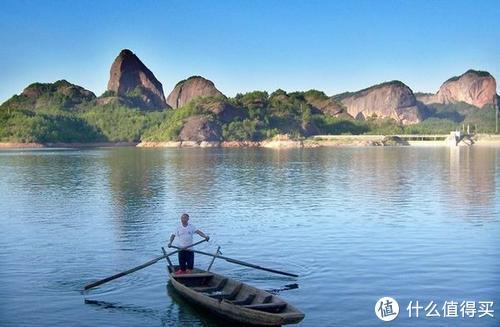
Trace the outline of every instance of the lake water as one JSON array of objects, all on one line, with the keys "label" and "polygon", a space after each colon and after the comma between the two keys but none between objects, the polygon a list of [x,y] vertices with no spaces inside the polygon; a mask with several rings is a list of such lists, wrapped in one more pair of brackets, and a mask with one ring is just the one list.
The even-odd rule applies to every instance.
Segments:
[{"label": "lake water", "polygon": [[[213,270],[269,290],[278,290],[296,282],[299,288],[282,291],[278,294],[307,314],[300,326],[400,326],[499,326],[500,276],[500,149],[483,147],[452,149],[446,148],[379,147],[287,150],[245,149],[147,149],[125,148],[81,150],[28,150],[0,152],[0,326],[219,326],[220,322],[188,305],[168,287],[164,261],[84,294],[82,290],[85,284],[140,264],[160,254],[181,213],[188,212],[194,225],[211,236],[211,241],[198,248],[213,252],[219,245],[224,255],[264,266],[300,274],[300,278],[291,278],[242,267],[216,259]],[[440,311],[445,301],[494,301],[494,317],[471,318],[429,317],[409,318],[406,309],[409,302],[417,300],[424,306],[433,300]],[[388,324],[377,319],[374,310],[376,301],[383,296],[391,296],[400,303],[399,318]],[[211,259],[197,256],[196,264],[205,268]]]}]

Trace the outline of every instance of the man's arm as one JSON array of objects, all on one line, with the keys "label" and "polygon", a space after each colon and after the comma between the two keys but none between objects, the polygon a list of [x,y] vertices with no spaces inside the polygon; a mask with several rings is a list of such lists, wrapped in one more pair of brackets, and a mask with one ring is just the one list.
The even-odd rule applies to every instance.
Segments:
[{"label": "man's arm", "polygon": [[207,241],[209,240],[209,236],[204,233],[200,230],[196,230],[195,233],[196,233],[207,240]]},{"label": "man's arm", "polygon": [[172,245],[172,243],[175,238],[175,234],[172,234],[170,238],[170,240],[168,246],[169,247],[173,246]]}]

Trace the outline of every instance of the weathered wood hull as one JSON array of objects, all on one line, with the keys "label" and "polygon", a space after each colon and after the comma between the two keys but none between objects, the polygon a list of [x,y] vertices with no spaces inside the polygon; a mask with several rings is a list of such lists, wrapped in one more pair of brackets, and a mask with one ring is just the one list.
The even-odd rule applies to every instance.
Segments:
[{"label": "weathered wood hull", "polygon": [[305,315],[297,309],[280,298],[265,291],[212,272],[206,272],[199,269],[194,269],[192,274],[178,275],[174,273],[170,273],[170,281],[175,290],[184,298],[195,305],[199,306],[225,319],[248,325],[275,326],[301,322]]}]

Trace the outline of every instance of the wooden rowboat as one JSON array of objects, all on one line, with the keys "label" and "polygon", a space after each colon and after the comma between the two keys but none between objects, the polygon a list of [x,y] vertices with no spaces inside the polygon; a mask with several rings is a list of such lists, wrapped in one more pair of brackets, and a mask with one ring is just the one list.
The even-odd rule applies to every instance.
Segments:
[{"label": "wooden rowboat", "polygon": [[190,302],[203,308],[225,319],[248,325],[276,326],[301,322],[304,317],[303,313],[277,296],[230,278],[211,272],[199,269],[193,269],[192,273],[186,274],[177,274],[174,272],[170,272],[170,281],[175,290],[184,298]]},{"label": "wooden rowboat", "polygon": [[277,270],[263,267],[239,260],[222,256],[218,248],[216,254],[212,254],[202,251],[192,250],[193,252],[214,257],[207,270],[195,269],[189,274],[178,274],[174,272],[176,268],[168,257],[199,244],[208,240],[208,238],[181,249],[173,246],[177,250],[169,253],[162,247],[163,255],[148,261],[140,265],[86,285],[83,289],[86,291],[108,282],[127,275],[150,266],[163,259],[167,260],[170,280],[173,287],[183,298],[227,320],[247,325],[276,326],[300,322],[305,317],[303,313],[277,296],[227,277],[209,271],[215,259],[219,258],[229,262],[261,270],[293,277],[298,277],[298,275]]}]

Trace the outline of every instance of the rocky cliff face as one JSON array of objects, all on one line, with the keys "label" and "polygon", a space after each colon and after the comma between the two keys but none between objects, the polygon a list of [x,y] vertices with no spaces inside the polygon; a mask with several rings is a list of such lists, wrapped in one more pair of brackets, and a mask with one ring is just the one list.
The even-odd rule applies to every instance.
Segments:
[{"label": "rocky cliff face", "polygon": [[198,102],[197,105],[201,111],[214,114],[220,122],[225,123],[238,119],[242,119],[246,117],[246,112],[243,108],[235,106],[230,103],[226,100],[221,98],[205,98]]},{"label": "rocky cliff face", "polygon": [[153,74],[132,51],[126,49],[121,51],[114,61],[111,67],[109,80],[107,89],[111,94],[131,100],[136,105],[144,109],[159,109],[168,107],[166,103],[162,85]]},{"label": "rocky cliff face", "polygon": [[348,114],[357,119],[365,119],[370,117],[379,118],[392,118],[401,123],[406,124],[411,124],[420,122],[422,118],[416,99],[411,89],[403,83],[399,81],[383,83],[354,93],[347,93],[332,97],[341,102],[345,107]]},{"label": "rocky cliff face", "polygon": [[209,116],[204,115],[190,116],[185,122],[180,132],[179,137],[179,141],[189,141],[200,142],[204,141],[215,142],[221,141],[222,137],[222,133],[220,125],[216,122],[212,120]]},{"label": "rocky cliff face", "polygon": [[185,80],[179,82],[175,87],[170,94],[167,99],[167,103],[173,108],[177,108],[181,107],[197,97],[225,97],[215,86],[213,82],[204,78],[200,76],[192,76]]},{"label": "rocky cliff face", "polygon": [[200,114],[190,117],[184,120],[182,128],[179,135],[178,141],[201,142],[219,142],[222,138],[222,131],[221,124],[227,123],[236,120],[243,119],[246,115],[246,111],[242,108],[230,104],[227,100],[218,98],[199,98],[192,103],[197,107],[197,109]]},{"label": "rocky cliff face", "polygon": [[477,107],[480,108],[487,104],[493,103],[496,93],[496,82],[493,76],[487,72],[470,70],[459,76],[451,78],[443,83],[438,92],[434,95],[423,95],[418,97],[418,100],[425,104],[439,103],[443,104],[447,104],[460,102],[464,102]]},{"label": "rocky cliff face", "polygon": [[87,90],[80,86],[70,83],[65,80],[60,80],[53,83],[34,83],[25,88],[21,94],[14,96],[3,104],[2,108],[35,110],[39,108],[55,107],[60,108],[67,109],[82,103],[94,100],[96,97],[91,91]]}]

